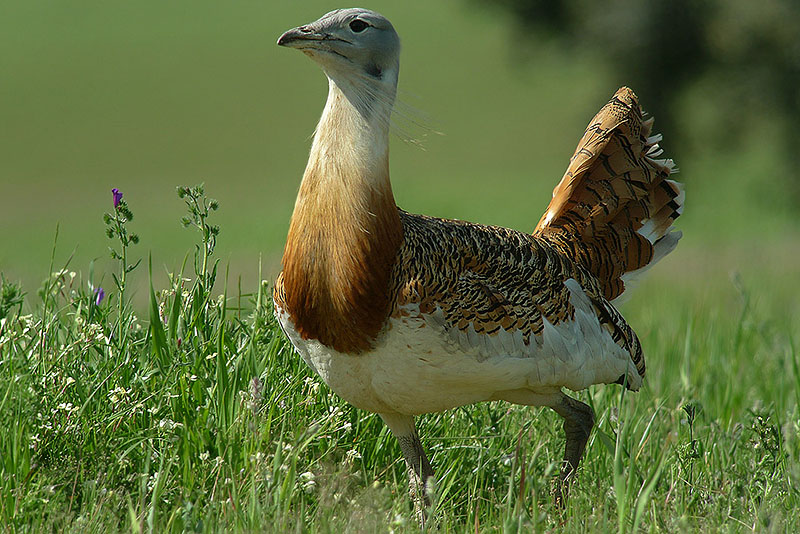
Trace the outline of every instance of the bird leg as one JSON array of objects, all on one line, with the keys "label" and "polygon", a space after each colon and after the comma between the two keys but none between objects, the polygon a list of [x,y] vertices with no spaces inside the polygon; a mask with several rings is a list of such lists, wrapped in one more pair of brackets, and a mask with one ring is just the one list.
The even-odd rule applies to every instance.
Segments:
[{"label": "bird leg", "polygon": [[594,414],[591,407],[562,393],[558,403],[550,407],[564,418],[564,430],[566,439],[564,457],[561,469],[560,478],[555,484],[553,492],[556,506],[561,507],[565,505],[569,490],[569,486],[572,482],[594,424]]},{"label": "bird leg", "polygon": [[427,486],[428,479],[434,474],[431,466],[425,454],[418,436],[415,431],[413,435],[403,436],[397,436],[397,439],[404,456],[410,481],[410,490],[416,502],[421,502],[426,508],[430,506],[431,502]]},{"label": "bird leg", "polygon": [[413,417],[396,414],[380,414],[398,441],[406,463],[410,486],[409,490],[415,509],[415,514],[422,527],[425,523],[427,510],[431,504],[431,496],[428,486],[429,480],[433,480],[434,472],[426,456],[414,424]]}]

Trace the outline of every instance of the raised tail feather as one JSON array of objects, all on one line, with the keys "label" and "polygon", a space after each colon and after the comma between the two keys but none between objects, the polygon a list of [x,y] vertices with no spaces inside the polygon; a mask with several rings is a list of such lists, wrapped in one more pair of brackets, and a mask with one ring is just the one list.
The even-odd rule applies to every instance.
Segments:
[{"label": "raised tail feather", "polygon": [[644,120],[636,95],[628,87],[621,87],[590,123],[571,160],[565,175],[554,190],[552,200],[533,233],[546,239],[595,275],[603,287],[604,295],[608,300],[618,299],[636,276],[646,270],[675,248],[682,234],[672,229],[672,223],[682,213],[685,196],[681,184],[668,178],[676,169],[671,159],[656,159],[663,153],[658,144],[660,135],[650,136],[654,119]]}]

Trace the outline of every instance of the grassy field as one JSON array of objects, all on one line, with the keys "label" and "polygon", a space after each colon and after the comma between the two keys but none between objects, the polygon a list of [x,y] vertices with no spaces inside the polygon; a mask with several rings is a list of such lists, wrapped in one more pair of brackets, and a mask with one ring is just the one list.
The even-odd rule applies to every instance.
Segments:
[{"label": "grassy field", "polygon": [[[7,532],[130,532],[415,532],[399,448],[378,418],[351,408],[327,390],[285,343],[272,317],[269,284],[274,275],[313,127],[324,100],[325,80],[308,59],[273,45],[280,32],[338,6],[316,0],[291,9],[246,1],[223,11],[213,2],[85,3],[81,9],[34,1],[9,5],[0,21],[0,68],[3,125],[0,135],[0,374],[0,528]],[[596,387],[578,395],[596,409],[597,424],[567,510],[554,510],[548,493],[563,447],[559,418],[549,411],[491,403],[420,418],[420,432],[438,473],[433,523],[443,532],[616,531],[800,532],[800,360],[799,213],[781,191],[771,126],[755,123],[748,146],[725,152],[706,148],[716,126],[706,118],[709,102],[689,93],[681,111],[687,129],[678,160],[688,192],[682,244],[653,271],[622,310],[642,338],[649,370],[642,392],[623,396],[617,386]],[[381,1],[370,5],[391,18],[404,40],[401,97],[424,126],[398,120],[425,148],[393,139],[392,168],[397,203],[411,211],[532,229],[586,122],[624,80],[609,79],[588,54],[577,57],[546,47],[523,51],[514,45],[505,20],[470,4],[450,1],[403,8]],[[221,209],[187,211],[174,187],[203,181]],[[103,225],[103,212],[113,213],[110,189],[117,186],[137,217],[125,225]],[[142,237],[124,250],[128,273],[121,259],[108,259],[108,245],[122,253],[123,228]],[[209,225],[220,225],[217,246],[209,256]]]},{"label": "grassy field", "polygon": [[[406,479],[397,444],[377,417],[353,409],[326,389],[286,344],[273,319],[268,282],[247,291],[227,283],[209,246],[215,214],[201,204],[187,215],[200,230],[195,255],[160,291],[150,291],[148,308],[141,316],[132,309],[122,281],[137,245],[122,246],[125,226],[109,220],[116,237],[120,286],[101,299],[90,289],[92,270],[80,274],[56,268],[37,297],[22,300],[13,284],[4,283],[0,303],[0,423],[5,428],[0,453],[0,523],[7,532],[417,532],[406,493]],[[647,352],[649,375],[641,393],[624,395],[617,386],[592,388],[578,397],[594,406],[598,422],[567,508],[563,512],[553,508],[549,492],[562,451],[560,419],[549,411],[492,403],[421,417],[419,430],[438,470],[433,524],[442,532],[617,531],[797,531],[800,472],[800,361],[791,340],[797,336],[797,299],[782,290],[792,283],[777,271],[754,287],[743,274],[701,285],[675,276],[678,262],[665,260],[671,273],[652,277],[624,310],[638,329]],[[216,282],[224,290],[219,299],[208,291]],[[128,273],[148,276],[146,263]],[[697,277],[710,274],[697,266]]]}]

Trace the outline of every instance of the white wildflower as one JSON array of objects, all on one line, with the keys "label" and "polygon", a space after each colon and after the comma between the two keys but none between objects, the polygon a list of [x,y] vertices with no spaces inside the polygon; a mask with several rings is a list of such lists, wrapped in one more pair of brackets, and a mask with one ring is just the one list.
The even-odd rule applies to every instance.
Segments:
[{"label": "white wildflower", "polygon": [[106,345],[110,343],[108,336],[104,334],[102,326],[96,323],[92,323],[87,325],[86,332],[88,341],[102,344],[106,344]]},{"label": "white wildflower", "polygon": [[304,380],[304,384],[308,391],[313,394],[317,394],[319,390],[320,385],[318,381],[317,381],[312,377],[306,377]]},{"label": "white wildflower", "polygon": [[65,411],[65,412],[69,413],[77,410],[78,408],[71,403],[67,402],[68,403],[61,403],[57,406],[57,410]]},{"label": "white wildflower", "polygon": [[357,460],[361,460],[362,456],[360,452],[354,449],[351,449],[346,452],[345,459],[345,463],[349,464],[353,464]]},{"label": "white wildflower", "polygon": [[152,491],[156,484],[159,474],[158,470],[151,475],[148,479],[147,485],[148,491]]},{"label": "white wildflower", "polygon": [[182,423],[178,423],[168,418],[164,418],[159,423],[159,429],[167,431],[171,431],[182,427],[183,425]]},{"label": "white wildflower", "polygon": [[313,493],[316,488],[315,476],[312,472],[308,471],[303,473],[299,476],[303,491],[308,494]]},{"label": "white wildflower", "polygon": [[34,320],[33,321],[33,316],[29,314],[30,315],[25,315],[18,317],[23,326],[22,334],[25,335],[29,333],[34,328],[36,324]]},{"label": "white wildflower", "polygon": [[125,400],[126,400],[130,392],[124,388],[118,386],[112,390],[108,395],[109,400],[112,404],[116,404]]}]

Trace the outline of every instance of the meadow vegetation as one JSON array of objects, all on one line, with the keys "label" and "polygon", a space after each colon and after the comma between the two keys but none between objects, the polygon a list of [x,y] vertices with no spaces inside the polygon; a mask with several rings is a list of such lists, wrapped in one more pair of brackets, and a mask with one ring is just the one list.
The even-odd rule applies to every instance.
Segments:
[{"label": "meadow vegetation", "polygon": [[[134,217],[126,201],[114,195],[105,219],[117,267],[111,288],[97,286],[91,266],[84,275],[56,263],[36,296],[3,279],[0,300],[0,421],[4,430],[0,471],[0,522],[8,532],[214,532],[412,532],[417,530],[406,494],[406,476],[395,441],[377,417],[355,409],[338,399],[308,370],[286,342],[273,318],[268,281],[248,290],[230,284],[213,252],[219,228],[211,220],[218,206],[200,186],[177,189],[188,210],[182,225],[196,231],[197,243],[181,266],[166,276],[156,274],[127,226]],[[599,531],[796,531],[800,490],[800,368],[792,336],[791,314],[775,318],[738,276],[732,279],[738,295],[731,301],[714,288],[697,298],[684,286],[665,297],[663,288],[647,287],[629,310],[641,332],[649,363],[647,387],[635,395],[615,386],[595,387],[578,395],[596,409],[597,421],[572,497],[564,511],[554,509],[548,489],[557,473],[562,438],[558,417],[548,411],[493,402],[421,418],[421,433],[438,470],[433,522],[443,532]],[[149,306],[141,317],[126,295],[127,276],[149,267]]]}]

